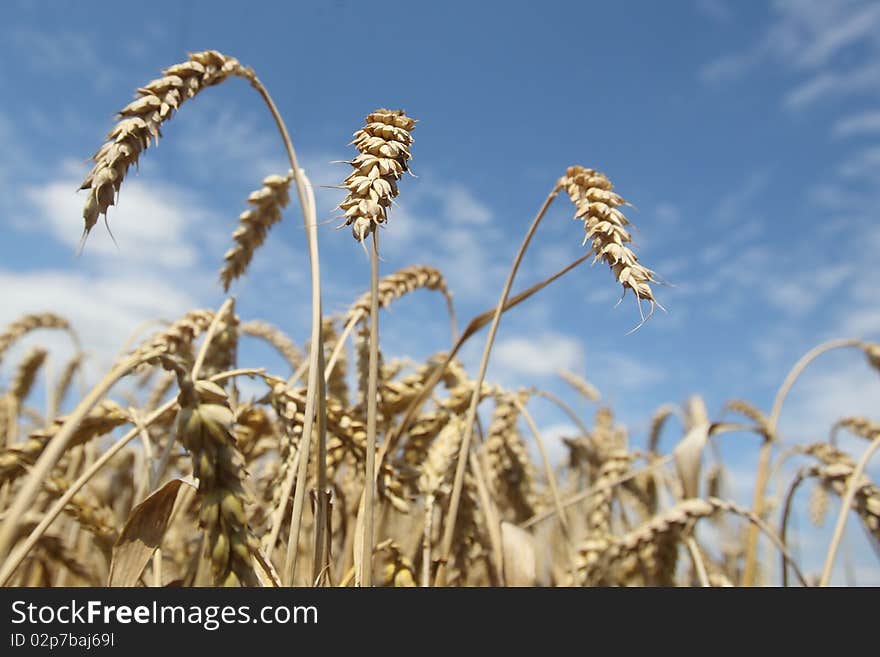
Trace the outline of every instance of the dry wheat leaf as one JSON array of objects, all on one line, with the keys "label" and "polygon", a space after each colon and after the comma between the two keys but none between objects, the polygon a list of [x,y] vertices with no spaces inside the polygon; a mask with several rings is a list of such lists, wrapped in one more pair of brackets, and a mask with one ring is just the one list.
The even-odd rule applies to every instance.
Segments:
[{"label": "dry wheat leaf", "polygon": [[503,558],[503,568],[505,579],[505,585],[513,587],[531,587],[537,585],[537,561],[533,536],[527,531],[511,523],[503,521],[501,527]]},{"label": "dry wheat leaf", "polygon": [[156,548],[160,545],[167,528],[176,501],[183,484],[193,485],[181,479],[175,479],[168,482],[133,509],[113,549],[108,586],[135,586]]},{"label": "dry wheat leaf", "polygon": [[682,484],[684,499],[698,497],[701,460],[701,455],[710,434],[711,424],[703,422],[693,427],[678,444],[673,451],[677,471]]}]

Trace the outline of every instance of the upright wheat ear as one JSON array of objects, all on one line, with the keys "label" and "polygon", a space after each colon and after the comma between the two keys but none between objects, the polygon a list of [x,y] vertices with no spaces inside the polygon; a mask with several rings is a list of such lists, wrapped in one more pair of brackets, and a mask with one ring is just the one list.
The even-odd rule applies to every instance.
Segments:
[{"label": "upright wheat ear", "polygon": [[387,221],[387,210],[398,193],[397,181],[408,168],[407,162],[412,157],[408,149],[413,140],[411,133],[415,126],[415,121],[404,114],[403,110],[378,109],[366,117],[364,127],[356,132],[352,143],[361,153],[349,163],[356,169],[343,181],[349,193],[339,207],[344,212],[345,226],[351,225],[355,239],[362,242],[381,224]]},{"label": "upright wheat ear", "polygon": [[251,563],[251,555],[257,544],[249,529],[244,509],[246,494],[242,484],[244,474],[244,463],[231,432],[233,417],[225,391],[217,384],[199,380],[195,385],[179,379],[181,390],[179,397],[180,411],[177,422],[179,439],[191,454],[194,474],[198,479],[201,502],[200,522],[208,534],[208,552],[216,585],[224,586],[255,586],[258,582]]},{"label": "upright wheat ear", "polygon": [[162,70],[164,76],[137,90],[136,99],[119,112],[117,123],[108,135],[108,141],[103,144],[93,157],[95,164],[80,188],[89,192],[83,208],[84,238],[96,223],[100,215],[105,215],[110,206],[114,205],[118,192],[130,166],[137,163],[141,154],[153,141],[158,142],[161,125],[168,120],[184,101],[193,97],[205,88],[222,82],[231,76],[252,77],[252,71],[241,66],[238,60],[215,51],[192,53],[187,61]]},{"label": "upright wheat ear", "polygon": [[649,318],[656,303],[650,284],[658,282],[654,272],[640,264],[634,252],[626,245],[631,242],[631,237],[625,226],[630,223],[618,207],[627,203],[613,189],[611,181],[601,172],[579,166],[572,166],[567,169],[566,174],[560,181],[560,185],[565,189],[576,208],[575,218],[583,221],[586,233],[583,244],[591,241],[590,251],[595,255],[594,262],[601,259],[608,264],[620,284],[626,289],[632,290],[638,299],[650,302]]}]

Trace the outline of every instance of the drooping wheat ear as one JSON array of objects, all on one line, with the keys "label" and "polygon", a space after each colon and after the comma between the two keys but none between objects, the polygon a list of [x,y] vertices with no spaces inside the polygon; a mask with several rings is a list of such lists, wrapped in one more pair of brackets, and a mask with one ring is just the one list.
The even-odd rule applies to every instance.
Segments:
[{"label": "drooping wheat ear", "polygon": [[181,409],[177,421],[178,436],[191,455],[194,475],[198,478],[201,500],[200,523],[208,533],[208,548],[215,584],[223,586],[256,586],[258,581],[252,565],[251,557],[257,544],[249,529],[244,509],[246,496],[242,483],[244,472],[243,459],[237,448],[231,430],[233,416],[225,391],[217,384],[201,380],[193,384],[184,377],[179,377],[181,391],[178,398]]},{"label": "drooping wheat ear", "polygon": [[404,411],[409,405],[422,391],[427,381],[444,359],[445,354],[437,354],[429,358],[425,364],[421,365],[412,373],[395,380],[390,376],[392,373],[389,367],[382,367],[380,391],[380,407],[385,417],[392,417]]},{"label": "drooping wheat ear", "polygon": [[862,343],[861,346],[871,366],[880,372],[880,343]]},{"label": "drooping wheat ear", "polygon": [[92,157],[95,163],[80,189],[89,191],[83,209],[84,238],[94,226],[101,214],[106,215],[110,206],[114,205],[121,185],[130,166],[137,163],[141,153],[160,138],[162,124],[169,119],[184,101],[193,97],[205,88],[222,82],[231,76],[252,77],[252,71],[241,66],[237,60],[215,51],[205,51],[190,54],[188,60],[162,70],[163,77],[150,82],[136,91],[136,99],[118,112],[118,121],[107,137],[106,141]]},{"label": "drooping wheat ear", "polygon": [[647,446],[648,451],[652,453],[656,453],[659,445],[660,436],[668,418],[672,416],[677,410],[675,406],[671,404],[664,404],[655,410],[651,418]]},{"label": "drooping wheat ear", "polygon": [[[801,483],[810,478],[816,478],[821,486],[842,498],[846,495],[855,466],[850,459],[848,463],[844,461],[822,465],[807,466],[801,469],[790,484],[783,515],[782,530],[783,540],[794,493]],[[851,505],[875,540],[880,541],[880,488],[863,474],[859,479]]]},{"label": "drooping wheat ear", "polygon": [[741,415],[751,420],[755,423],[757,431],[764,435],[768,439],[772,439],[772,428],[768,416],[762,411],[748,401],[737,399],[728,401],[725,405],[725,408]]},{"label": "drooping wheat ear", "polygon": [[290,202],[289,191],[294,175],[291,169],[285,176],[271,175],[262,180],[262,187],[249,195],[247,201],[252,207],[239,215],[239,225],[233,233],[234,246],[228,250],[224,256],[225,263],[220,272],[220,278],[227,292],[232,282],[244,274],[251,261],[256,250],[263,244],[270,228],[282,219],[282,209]]},{"label": "drooping wheat ear", "polygon": [[843,464],[851,468],[855,468],[855,463],[850,455],[828,443],[822,442],[796,446],[795,452],[814,457],[825,465],[832,465]]},{"label": "drooping wheat ear", "polygon": [[558,375],[569,385],[586,399],[590,401],[598,401],[601,397],[599,390],[591,383],[582,377],[574,373],[567,370],[558,370]]},{"label": "drooping wheat ear", "polygon": [[[66,505],[65,512],[77,520],[82,528],[94,535],[100,548],[106,552],[110,551],[118,536],[116,517],[112,509],[96,500],[94,496],[81,493],[76,493]],[[55,497],[61,497],[70,487],[70,481],[61,476],[51,476],[44,483],[44,489]]]},{"label": "drooping wheat ear", "polygon": [[209,327],[214,317],[214,311],[201,309],[189,312],[165,329],[159,332],[144,342],[136,349],[135,354],[146,354],[158,350],[163,350],[168,354],[177,356],[186,361],[193,361],[192,346],[195,339]]},{"label": "drooping wheat ear", "polygon": [[716,498],[700,499],[692,497],[655,516],[646,523],[619,538],[615,538],[600,556],[600,567],[605,574],[619,566],[624,573],[618,573],[627,579],[640,570],[652,576],[648,583],[671,583],[675,564],[669,564],[667,559],[677,553],[676,545],[699,519],[709,517],[719,512],[731,513],[741,517],[763,530],[779,549],[785,549],[778,537],[752,512],[732,502]]},{"label": "drooping wheat ear", "polygon": [[362,243],[379,225],[387,222],[387,212],[398,193],[397,181],[408,169],[408,162],[411,158],[409,147],[413,141],[411,133],[416,123],[401,110],[377,109],[366,117],[364,127],[354,133],[353,144],[361,153],[349,163],[355,169],[343,182],[349,193],[339,206],[345,219],[344,226],[352,226],[353,237]]},{"label": "drooping wheat ear", "polygon": [[48,353],[46,349],[34,346],[30,349],[22,359],[18,366],[10,384],[9,395],[19,404],[28,396],[35,382],[38,371],[43,364]]},{"label": "drooping wheat ear", "polygon": [[[11,480],[23,473],[26,467],[34,464],[50,440],[56,435],[67,419],[63,417],[55,420],[47,427],[32,432],[27,440],[11,446],[0,452],[0,481]],[[102,436],[130,420],[128,414],[116,403],[105,399],[93,408],[77,427],[67,444],[67,449],[86,443],[96,437]]]},{"label": "drooping wheat ear", "polygon": [[832,435],[836,434],[839,429],[843,428],[855,435],[868,440],[872,440],[880,435],[880,423],[874,421],[866,417],[860,416],[844,417],[837,421],[832,428]]},{"label": "drooping wheat ear", "polygon": [[42,313],[38,314],[31,314],[23,316],[6,327],[0,335],[0,363],[5,354],[15,342],[29,332],[40,329],[59,329],[68,331],[76,344],[77,339],[70,326],[69,322],[62,317],[51,313]]},{"label": "drooping wheat ear", "polygon": [[614,190],[611,182],[603,173],[580,166],[572,166],[567,169],[566,174],[560,181],[560,185],[565,189],[576,208],[575,218],[583,221],[586,233],[584,243],[591,242],[590,252],[594,254],[594,262],[601,259],[608,264],[617,280],[625,289],[631,289],[638,299],[650,302],[649,318],[653,312],[656,302],[650,284],[659,282],[654,272],[640,264],[635,254],[627,245],[632,239],[625,227],[630,222],[617,207],[627,204]]},{"label": "drooping wheat ear", "polygon": [[[378,302],[380,308],[386,309],[395,301],[407,294],[422,288],[440,292],[450,306],[452,299],[445,278],[439,270],[426,265],[412,265],[401,269],[394,273],[383,277],[378,284]],[[363,317],[369,316],[370,310],[370,295],[368,291],[359,297],[350,307],[346,314],[345,323]]]},{"label": "drooping wheat ear", "polygon": [[519,523],[533,516],[538,506],[535,470],[517,425],[520,416],[512,396],[517,395],[523,402],[527,397],[523,392],[498,395],[486,438],[485,446],[489,480],[497,496],[499,509],[515,522]]},{"label": "drooping wheat ear", "polygon": [[240,325],[240,333],[263,339],[278,351],[287,361],[294,371],[303,363],[303,354],[289,337],[279,328],[267,322],[256,320],[251,320]]}]

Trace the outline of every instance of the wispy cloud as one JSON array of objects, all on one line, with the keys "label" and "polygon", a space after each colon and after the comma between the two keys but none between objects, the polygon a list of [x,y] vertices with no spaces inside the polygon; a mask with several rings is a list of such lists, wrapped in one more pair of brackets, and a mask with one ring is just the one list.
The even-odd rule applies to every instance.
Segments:
[{"label": "wispy cloud", "polygon": [[776,2],[771,5],[772,19],[752,44],[740,51],[726,55],[709,62],[700,69],[700,77],[705,83],[718,84],[742,78],[766,64],[773,64],[794,76],[807,75],[806,79],[795,82],[793,88],[784,94],[783,106],[797,111],[824,99],[869,90],[880,80],[880,70],[875,62],[880,49],[880,7],[875,4],[855,3],[844,0],[809,0],[796,2]]},{"label": "wispy cloud", "polygon": [[560,369],[581,370],[584,362],[584,352],[579,340],[557,333],[548,332],[537,335],[509,337],[498,341],[493,351],[494,365],[509,373],[543,377],[552,376]]},{"label": "wispy cloud", "polygon": [[[117,204],[109,213],[110,225],[118,245],[118,250],[102,226],[95,229],[85,245],[91,256],[124,256],[128,263],[148,263],[162,267],[179,268],[191,266],[196,262],[196,253],[191,235],[197,225],[208,219],[208,213],[186,193],[170,184],[153,182],[147,186],[136,180],[127,180]],[[35,212],[35,225],[40,226],[55,239],[73,249],[79,244],[83,197],[75,193],[81,178],[65,178],[25,188],[24,197],[33,205]]]},{"label": "wispy cloud", "polygon": [[723,0],[697,0],[695,4],[698,11],[712,20],[718,23],[726,23],[732,18],[732,13],[729,5]]},{"label": "wispy cloud", "polygon": [[880,110],[871,110],[844,117],[836,121],[832,130],[833,135],[840,138],[868,134],[880,133]]}]

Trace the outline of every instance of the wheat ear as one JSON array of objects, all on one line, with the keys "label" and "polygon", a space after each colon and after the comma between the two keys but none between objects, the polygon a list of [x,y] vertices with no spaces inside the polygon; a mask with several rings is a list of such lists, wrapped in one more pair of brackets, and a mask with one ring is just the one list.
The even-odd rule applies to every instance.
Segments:
[{"label": "wheat ear", "polygon": [[411,157],[409,148],[413,141],[411,133],[416,123],[401,110],[378,109],[366,117],[365,126],[356,132],[352,143],[360,153],[350,164],[355,169],[343,182],[349,193],[339,206],[345,218],[344,225],[351,225],[354,238],[363,243],[367,236],[372,235],[370,290],[370,331],[369,372],[367,392],[367,439],[365,464],[364,511],[361,569],[359,584],[366,587],[372,586],[372,560],[374,541],[373,530],[378,391],[379,339],[378,310],[379,306],[378,243],[376,228],[387,221],[387,212],[398,193],[397,181],[408,168],[408,162]]},{"label": "wheat ear", "polygon": [[253,192],[248,196],[247,201],[252,207],[239,215],[239,227],[233,233],[234,246],[228,250],[224,256],[225,264],[219,273],[225,292],[229,290],[231,283],[243,275],[250,263],[256,250],[263,244],[270,228],[281,220],[283,208],[289,203],[289,190],[293,175],[292,169],[284,176],[272,175],[265,178],[260,189]]},{"label": "wheat ear", "polygon": [[[584,222],[585,232],[584,243],[591,242],[590,251],[594,256],[594,261],[603,260],[611,269],[616,279],[624,287],[624,294],[628,288],[634,293],[638,301],[644,300],[650,303],[649,318],[657,304],[650,284],[658,282],[655,273],[638,262],[637,255],[626,245],[631,242],[631,236],[625,227],[630,223],[618,208],[626,203],[614,190],[611,182],[603,173],[580,166],[572,166],[567,169],[566,174],[560,181],[576,209],[575,218]],[[647,318],[642,314],[643,321]]]},{"label": "wheat ear", "polygon": [[231,430],[233,415],[225,392],[219,385],[205,381],[199,381],[192,385],[186,377],[179,377],[178,382],[181,388],[178,400],[181,408],[177,423],[178,438],[192,455],[193,471],[199,482],[199,492],[202,502],[199,520],[208,533],[208,551],[216,584],[224,586],[256,586],[258,581],[252,565],[252,553],[256,548],[256,541],[250,532],[244,510],[246,498],[242,485],[243,459],[237,449]]},{"label": "wheat ear", "polygon": [[67,331],[78,348],[78,340],[67,319],[49,312],[45,313],[24,315],[6,327],[0,335],[0,362],[13,344],[25,335],[35,330],[48,329],[58,329]]},{"label": "wheat ear", "polygon": [[183,102],[193,97],[206,88],[220,83],[232,76],[248,77],[252,74],[235,59],[213,50],[189,54],[189,60],[162,70],[163,77],[150,82],[136,91],[136,98],[118,113],[118,121],[108,135],[107,140],[93,156],[94,165],[79,189],[89,191],[83,207],[84,239],[97,222],[99,217],[106,214],[110,206],[115,204],[121,185],[131,165],[136,165],[140,156],[152,143],[160,138],[162,124],[171,118]]}]

